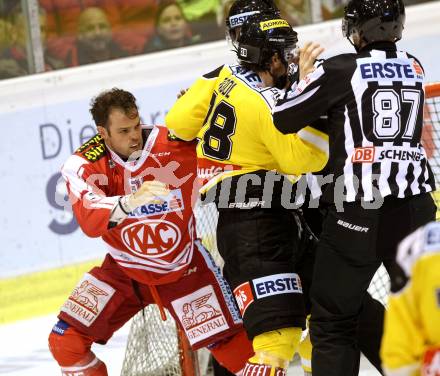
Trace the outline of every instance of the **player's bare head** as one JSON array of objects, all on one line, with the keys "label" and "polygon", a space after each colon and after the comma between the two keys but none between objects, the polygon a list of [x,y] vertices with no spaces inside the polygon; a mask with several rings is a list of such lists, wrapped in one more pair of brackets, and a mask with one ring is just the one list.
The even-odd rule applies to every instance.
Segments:
[{"label": "player's bare head", "polygon": [[230,39],[233,44],[235,44],[239,36],[241,27],[248,17],[255,14],[264,13],[272,15],[274,17],[278,17],[280,13],[276,6],[273,4],[272,0],[237,0],[232,3],[229,9],[227,16],[225,20],[227,33],[227,39]]},{"label": "player's bare head", "polygon": [[128,158],[134,153],[142,149],[143,144],[142,139],[142,130],[140,124],[140,119],[135,97],[131,93],[121,89],[114,88],[100,94],[92,100],[90,111],[97,127],[99,133],[103,138],[108,147],[124,158]]},{"label": "player's bare head", "polygon": [[342,25],[343,34],[355,47],[358,50],[364,46],[374,42],[387,41],[395,42],[401,39],[405,20],[405,9],[403,0],[350,0],[346,7]]},{"label": "player's bare head", "polygon": [[[237,55],[240,65],[256,72],[270,72],[274,77],[275,81],[279,80],[284,75],[283,80],[287,77],[288,67],[293,61],[298,40],[297,34],[292,28],[286,20],[266,14],[256,14],[248,18],[242,26],[240,35],[237,41]],[[278,61],[280,68],[279,72],[273,72],[273,67],[274,61]],[[280,81],[276,86],[284,86]]]},{"label": "player's bare head", "polygon": [[123,112],[128,117],[133,119],[139,116],[135,97],[132,93],[118,88],[113,88],[113,89],[100,93],[99,95],[92,99],[90,111],[96,126],[104,127],[110,132],[110,114],[112,110],[117,109]]}]

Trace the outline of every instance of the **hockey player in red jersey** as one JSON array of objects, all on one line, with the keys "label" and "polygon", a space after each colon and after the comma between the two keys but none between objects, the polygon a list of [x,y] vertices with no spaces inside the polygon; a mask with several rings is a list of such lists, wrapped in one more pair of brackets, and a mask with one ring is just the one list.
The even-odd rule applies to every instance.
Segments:
[{"label": "hockey player in red jersey", "polygon": [[92,343],[105,344],[114,332],[145,306],[154,303],[158,305],[164,318],[163,308],[167,308],[187,337],[193,349],[208,346],[216,359],[234,373],[238,373],[253,354],[252,346],[243,329],[241,319],[229,288],[209,254],[197,239],[193,206],[197,193],[195,144],[170,137],[166,128],[160,126],[148,127],[141,125],[135,98],[131,93],[116,88],[98,95],[92,103],[91,111],[99,133],[83,145],[67,160],[62,169],[75,216],[83,232],[90,237],[101,237],[109,250],[102,265],[85,274],[62,307],[56,324],[49,336],[49,348],[61,368],[62,375],[107,376],[106,365],[91,352]]}]

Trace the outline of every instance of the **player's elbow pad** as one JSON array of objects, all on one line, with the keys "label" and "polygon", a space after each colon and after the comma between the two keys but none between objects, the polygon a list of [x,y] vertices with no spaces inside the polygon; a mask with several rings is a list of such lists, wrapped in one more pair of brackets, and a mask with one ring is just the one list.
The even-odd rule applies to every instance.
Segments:
[{"label": "player's elbow pad", "polygon": [[311,168],[310,172],[317,172],[323,170],[324,168],[327,164],[329,155],[325,152],[317,151],[313,157],[312,170]]},{"label": "player's elbow pad", "polygon": [[184,141],[191,141],[195,139],[196,135],[190,134],[187,129],[185,129],[184,123],[181,118],[180,121],[175,114],[174,116],[174,111],[169,111],[165,118],[165,124],[169,130],[171,134]]},{"label": "player's elbow pad", "polygon": [[99,229],[97,229],[92,226],[84,226],[80,225],[81,229],[84,233],[86,235],[89,237],[94,238],[100,237],[104,234],[100,231],[96,231]]}]

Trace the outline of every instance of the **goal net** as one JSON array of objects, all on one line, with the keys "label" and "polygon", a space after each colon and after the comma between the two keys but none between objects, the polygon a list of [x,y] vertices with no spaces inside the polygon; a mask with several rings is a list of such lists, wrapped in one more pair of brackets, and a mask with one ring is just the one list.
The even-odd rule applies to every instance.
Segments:
[{"label": "goal net", "polygon": [[[440,83],[433,83],[426,85],[425,90],[426,98],[424,110],[424,125],[422,135],[422,142],[429,160],[430,165],[434,173],[436,184],[438,190],[433,195],[434,199],[438,208],[440,209]],[[370,294],[375,298],[386,304],[389,287],[389,277],[383,265],[377,272],[371,283],[369,290]],[[440,220],[440,210],[437,210],[437,220]]]},{"label": "goal net", "polygon": [[[155,305],[151,305],[133,317],[127,344],[121,375],[126,376],[187,376],[206,375],[208,354],[204,350],[198,351],[197,357],[188,349],[184,339],[178,335],[175,322],[168,313],[166,322],[162,321],[158,310]],[[440,83],[426,85],[426,104],[424,110],[424,125],[422,140],[435,176],[437,186],[440,187]],[[219,264],[223,263],[217,251],[215,237],[217,221],[217,212],[215,207],[211,204],[196,209],[198,235]],[[369,289],[373,297],[386,304],[389,287],[389,278],[385,270],[382,266],[374,277]],[[433,194],[438,207],[440,207],[440,191]],[[439,211],[437,217],[440,218]]]}]

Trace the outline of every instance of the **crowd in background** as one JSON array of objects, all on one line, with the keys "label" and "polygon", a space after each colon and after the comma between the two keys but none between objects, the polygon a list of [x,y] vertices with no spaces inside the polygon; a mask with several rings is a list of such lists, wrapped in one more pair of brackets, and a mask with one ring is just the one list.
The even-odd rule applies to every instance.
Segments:
[{"label": "crowd in background", "polygon": [[[146,53],[223,39],[225,34],[224,27],[224,19],[233,0],[39,0],[39,24],[46,71],[104,61]],[[22,8],[22,1],[12,0],[0,0],[0,79],[22,76],[31,73],[28,62],[28,48],[27,19]],[[282,15],[293,26],[307,24],[313,21],[311,0],[274,0]],[[321,0],[320,19],[325,20],[342,17],[345,0]],[[420,0],[408,0],[407,5],[426,1]]]}]

